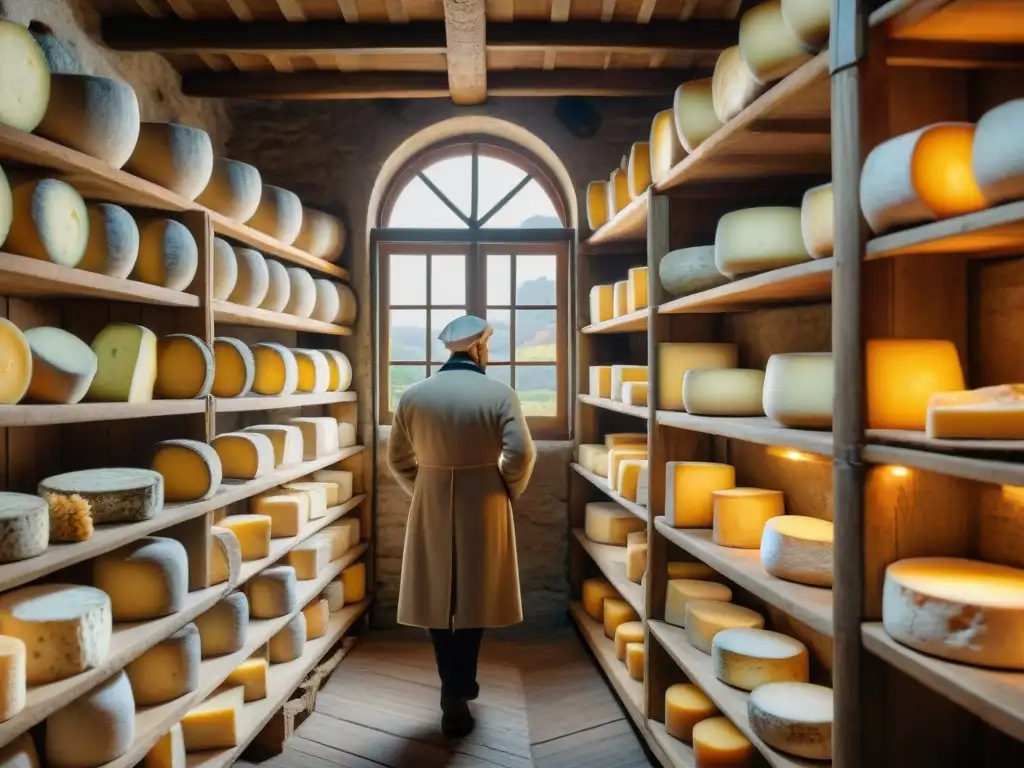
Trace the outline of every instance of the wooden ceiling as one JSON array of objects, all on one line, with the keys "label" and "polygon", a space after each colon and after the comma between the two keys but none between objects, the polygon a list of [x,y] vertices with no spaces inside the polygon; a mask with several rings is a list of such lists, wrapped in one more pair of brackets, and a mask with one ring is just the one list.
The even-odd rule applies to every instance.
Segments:
[{"label": "wooden ceiling", "polygon": [[91,0],[103,19],[103,39],[113,50],[161,52],[182,74],[184,93],[199,96],[290,99],[422,98],[450,97],[458,104],[477,104],[492,96],[638,96],[667,94],[684,80],[709,76],[721,50],[737,43],[739,15],[751,0]]}]

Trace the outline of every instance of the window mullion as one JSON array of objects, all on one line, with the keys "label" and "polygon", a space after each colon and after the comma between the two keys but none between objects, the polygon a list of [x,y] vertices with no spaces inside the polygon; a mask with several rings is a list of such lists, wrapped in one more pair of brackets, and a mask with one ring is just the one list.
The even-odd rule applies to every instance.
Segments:
[{"label": "window mullion", "polygon": [[479,145],[475,141],[472,146],[471,167],[471,205],[470,226],[475,227],[478,223],[478,207],[479,185],[478,171]]},{"label": "window mullion", "polygon": [[422,172],[416,174],[430,190],[462,221],[469,227],[471,224],[470,219],[466,217],[452,201]]}]

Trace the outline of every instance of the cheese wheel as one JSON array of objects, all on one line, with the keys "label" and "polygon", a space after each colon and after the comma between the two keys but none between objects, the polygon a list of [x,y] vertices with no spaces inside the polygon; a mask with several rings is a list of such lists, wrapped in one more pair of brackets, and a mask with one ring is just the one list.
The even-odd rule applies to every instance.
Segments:
[{"label": "cheese wheel", "polygon": [[351,604],[360,602],[366,599],[366,567],[365,563],[360,562],[345,569],[342,573],[340,578],[344,586],[345,596],[345,604]]},{"label": "cheese wheel", "polygon": [[45,114],[35,131],[39,135],[98,159],[116,169],[124,166],[135,149],[140,133],[140,109],[136,94],[132,87],[119,80],[83,74],[51,74],[50,79],[50,94]]},{"label": "cheese wheel", "polygon": [[1018,384],[1011,384],[980,388],[973,390],[932,394],[929,400],[926,423],[926,433],[929,438],[1024,440],[1024,387]]},{"label": "cheese wheel", "polygon": [[133,218],[125,209],[111,203],[96,203],[87,205],[88,217],[88,238],[83,257],[77,266],[81,269],[119,279],[127,278],[131,274],[139,254],[140,242],[140,235],[138,226]]},{"label": "cheese wheel", "polygon": [[781,13],[786,27],[791,36],[810,52],[817,52],[828,43],[830,24],[831,0],[781,0]]},{"label": "cheese wheel", "polygon": [[730,282],[731,277],[722,274],[716,265],[714,245],[708,246],[697,246],[671,251],[662,258],[659,264],[659,279],[666,291],[674,295],[685,295],[714,288]]},{"label": "cheese wheel", "polygon": [[774,682],[760,686],[753,691],[747,701],[748,720],[752,731],[765,743],[782,752],[799,757],[817,760],[832,760],[833,690],[823,686],[797,682]]},{"label": "cheese wheel", "polygon": [[623,382],[622,389],[622,402],[626,405],[644,407],[648,406],[648,402],[649,386],[648,382],[634,382]]},{"label": "cheese wheel", "polygon": [[126,165],[126,170],[172,191],[190,201],[194,200],[207,186],[212,174],[214,161],[212,144],[209,135],[201,129],[176,123],[142,122],[137,143]]},{"label": "cheese wheel", "polygon": [[610,639],[614,639],[617,628],[624,623],[637,621],[639,617],[636,611],[626,600],[617,597],[605,599],[603,609],[603,623],[605,636]]},{"label": "cheese wheel", "polygon": [[215,524],[211,529],[211,539],[209,551],[209,563],[208,567],[210,586],[227,582],[232,589],[237,583],[240,573],[242,558],[240,541],[233,531]]},{"label": "cheese wheel", "polygon": [[1019,129],[1024,119],[1024,99],[1014,99],[998,106],[985,113],[975,127],[971,158],[971,168],[978,186],[990,206],[1024,198],[1024,140]]},{"label": "cheese wheel", "polygon": [[298,378],[297,391],[308,393],[320,393],[328,391],[330,383],[330,369],[326,357],[322,352],[315,350],[292,349],[298,368]]},{"label": "cheese wheel", "polygon": [[97,371],[87,393],[88,399],[96,401],[119,402],[148,402],[152,400],[157,372],[157,339],[153,332],[141,326],[125,323],[112,323],[104,328],[96,337],[91,346],[97,357]]},{"label": "cheese wheel", "polygon": [[220,600],[215,605],[194,620],[200,635],[202,659],[234,653],[241,649],[245,642],[249,621],[249,611],[248,600],[243,592],[231,592]]},{"label": "cheese wheel", "polygon": [[648,279],[646,266],[628,269],[627,290],[627,305],[626,309],[627,313],[632,313],[647,307],[647,291]]},{"label": "cheese wheel", "polygon": [[628,533],[646,529],[646,522],[638,518],[613,502],[591,502],[586,504],[585,511],[585,535],[589,540],[599,543],[620,546],[625,546]]},{"label": "cheese wheel", "polygon": [[309,317],[312,313],[316,303],[316,288],[312,276],[304,269],[297,267],[287,267],[287,271],[290,287],[288,301],[284,309],[286,313],[305,318]]},{"label": "cheese wheel", "polygon": [[809,674],[809,658],[806,646],[794,638],[769,630],[750,628],[730,628],[715,634],[712,646],[712,662],[716,677],[725,683],[750,692],[761,685],[773,682],[807,682]]},{"label": "cheese wheel", "polygon": [[348,357],[338,350],[327,350],[323,349],[319,351],[325,355],[329,367],[330,379],[328,387],[328,391],[347,391],[351,385],[352,379],[352,368]]},{"label": "cheese wheel", "polygon": [[247,561],[262,559],[269,555],[272,519],[266,515],[248,514],[237,514],[227,516],[219,522],[219,526],[233,532],[239,541],[242,560]]},{"label": "cheese wheel", "polygon": [[7,563],[26,559],[40,555],[46,550],[49,539],[49,513],[46,501],[34,495],[8,492],[0,492],[0,562]]},{"label": "cheese wheel", "polygon": [[286,245],[292,244],[296,239],[302,226],[303,208],[300,200],[295,193],[275,186],[264,184],[261,198],[254,215],[246,222],[249,226],[274,238]]},{"label": "cheese wheel", "polygon": [[67,183],[54,179],[25,179],[11,182],[13,219],[3,248],[9,252],[69,267],[77,267],[83,256],[88,243],[89,219],[87,207],[80,194]]},{"label": "cheese wheel", "polygon": [[762,401],[765,372],[758,370],[734,369],[698,369],[686,371],[683,378],[683,403],[687,413],[710,416],[760,416],[764,414]]},{"label": "cheese wheel", "polygon": [[139,706],[149,706],[168,702],[198,689],[201,657],[201,646],[199,632],[194,624],[188,624],[130,662],[125,669],[130,682],[135,702]]},{"label": "cheese wheel", "polygon": [[649,141],[650,153],[650,169],[651,181],[656,184],[660,182],[677,163],[681,161],[685,153],[676,132],[674,110],[666,109],[656,114],[652,122]]},{"label": "cheese wheel", "polygon": [[986,207],[987,201],[975,179],[972,168],[972,153],[975,142],[975,126],[969,123],[946,122],[931,125],[891,139],[876,146],[865,160],[861,176],[859,193],[861,209],[872,231],[879,234],[901,227],[977,211]]},{"label": "cheese wheel", "polygon": [[747,10],[741,17],[739,28],[739,46],[741,57],[756,80],[765,84],[781,79],[810,60],[812,56],[801,42],[788,28],[784,21],[781,0],[768,0]]},{"label": "cheese wheel", "polygon": [[182,727],[180,722],[174,724],[167,732],[163,734],[147,753],[142,768],[186,768],[187,758]]},{"label": "cheese wheel", "polygon": [[833,524],[825,520],[795,515],[784,515],[767,520],[761,540],[761,562],[766,571],[777,578],[818,587],[833,587]]},{"label": "cheese wheel", "polygon": [[307,641],[323,637],[326,633],[329,621],[329,607],[326,599],[315,599],[304,608],[302,612],[305,617],[306,629],[306,639]]},{"label": "cheese wheel", "polygon": [[250,219],[258,207],[262,194],[262,181],[259,171],[253,166],[239,161],[218,157],[213,160],[209,179],[205,187],[195,199],[197,203],[239,223],[244,223]]},{"label": "cheese wheel", "polygon": [[189,229],[179,222],[171,219],[155,219],[143,223],[140,229],[139,255],[131,274],[132,279],[182,292],[192,283],[198,269],[198,246]]},{"label": "cheese wheel", "polygon": [[273,445],[266,435],[255,432],[232,432],[219,435],[212,440],[211,444],[220,459],[223,477],[233,479],[252,480],[272,472],[275,466]]},{"label": "cheese wheel", "polygon": [[804,195],[801,207],[801,229],[804,246],[811,257],[815,259],[832,256],[834,243],[834,200],[832,183],[810,188]]},{"label": "cheese wheel", "polygon": [[745,549],[759,549],[765,524],[771,519],[785,514],[783,491],[743,487],[713,491],[713,542],[719,546]]},{"label": "cheese wheel", "polygon": [[24,132],[33,132],[43,119],[46,112],[51,92],[51,74],[42,50],[34,38],[25,27],[7,20],[0,20],[0,47],[5,53],[5,65],[0,72],[0,93],[5,94],[0,101],[0,123]]},{"label": "cheese wheel", "polygon": [[648,379],[648,370],[646,365],[613,365],[611,368],[611,400],[622,402],[622,388],[624,383],[630,381],[641,381],[646,382]]},{"label": "cheese wheel", "polygon": [[130,544],[103,555],[93,561],[93,584],[110,596],[112,614],[115,621],[141,621],[159,618],[182,610],[188,593],[188,559],[184,546],[176,540],[162,537],[143,537]]},{"label": "cheese wheel", "polygon": [[595,324],[610,320],[615,317],[614,287],[610,285],[598,285],[591,288],[589,295],[590,323]]},{"label": "cheese wheel", "polygon": [[712,369],[735,368],[737,363],[737,348],[735,344],[719,343],[662,342],[657,345],[660,365],[658,387],[658,409],[679,411],[684,410],[683,391],[683,379],[687,371],[694,369]]},{"label": "cheese wheel", "polygon": [[[11,226],[13,218],[13,199],[9,182],[7,177],[2,168],[0,168],[0,247],[4,244]],[[2,27],[0,27],[0,35],[2,35]],[[0,20],[0,24],[4,23]]]},{"label": "cheese wheel", "polygon": [[269,640],[269,658],[271,664],[286,663],[301,657],[305,646],[307,630],[305,614],[300,611],[290,619],[286,625]]},{"label": "cheese wheel", "polygon": [[238,266],[235,252],[228,242],[216,236],[213,241],[213,277],[212,298],[221,301],[227,301],[235,286],[238,276]]},{"label": "cheese wheel", "polygon": [[337,317],[341,308],[340,297],[336,288],[329,280],[318,278],[313,280],[315,292],[315,300],[313,309],[310,316],[314,319],[324,322],[333,323]]},{"label": "cheese wheel", "polygon": [[[299,609],[295,569],[285,565],[276,565],[265,569],[246,583],[246,593],[249,600],[251,617],[259,619],[275,618],[291,614]],[[302,637],[304,641],[305,632],[303,628]]]},{"label": "cheese wheel", "polygon": [[585,612],[596,621],[603,622],[604,618],[604,600],[609,599],[615,599],[619,598],[618,592],[606,579],[598,577],[584,580],[581,587],[581,599]]},{"label": "cheese wheel", "polygon": [[763,407],[766,415],[784,426],[796,428],[831,429],[833,416],[833,358],[831,353],[789,353],[772,355],[766,364],[763,400]]},{"label": "cheese wheel", "polygon": [[667,582],[665,610],[665,622],[685,628],[686,606],[691,600],[716,600],[728,603],[732,598],[732,591],[728,586],[715,582],[690,579],[672,579]]},{"label": "cheese wheel", "polygon": [[103,468],[69,472],[46,478],[38,484],[37,491],[41,497],[47,498],[52,494],[72,495],[77,494],[89,503],[91,517],[96,524],[138,522],[152,518],[162,509],[165,496],[163,479],[158,472],[145,469],[127,468]]},{"label": "cheese wheel", "polygon": [[712,78],[712,93],[713,109],[718,120],[724,124],[740,113],[763,93],[766,86],[758,81],[742,58],[739,46],[734,46],[724,50],[717,59]]},{"label": "cheese wheel", "polygon": [[298,364],[292,351],[282,345],[272,342],[264,342],[253,345],[252,352],[255,358],[255,376],[252,387],[253,391],[262,395],[286,395],[294,393],[298,385]]},{"label": "cheese wheel", "polygon": [[608,193],[608,206],[610,218],[614,216],[629,204],[630,198],[627,171],[620,168],[615,170],[611,174],[607,189]]},{"label": "cheese wheel", "polygon": [[695,768],[744,768],[752,763],[756,751],[752,744],[727,717],[710,717],[699,722],[693,727],[692,734],[694,748]]},{"label": "cheese wheel", "polygon": [[273,445],[275,466],[283,466],[300,463],[303,455],[303,436],[300,428],[293,425],[257,425],[250,427],[246,427],[243,431],[259,432],[267,436]]},{"label": "cheese wheel", "polygon": [[236,397],[245,395],[250,391],[255,377],[255,357],[250,348],[237,339],[226,337],[217,337],[214,341],[215,373],[212,394],[217,397]]},{"label": "cheese wheel", "polygon": [[125,672],[120,669],[104,682],[50,715],[46,721],[45,749],[47,766],[51,768],[94,768],[116,759],[128,751],[135,739],[135,703],[130,682]]},{"label": "cheese wheel", "polygon": [[[16,715],[25,707],[27,694],[26,673],[26,648],[24,642],[18,638],[0,635],[0,721],[5,721]],[[10,766],[10,763],[0,762],[0,765]]]},{"label": "cheese wheel", "polygon": [[631,146],[627,168],[627,180],[630,198],[634,199],[642,195],[651,184],[651,168],[650,145],[646,142],[636,142]]},{"label": "cheese wheel", "polygon": [[249,658],[237,667],[225,680],[225,685],[232,686],[242,686],[244,690],[244,701],[247,702],[265,699],[267,695],[268,661],[264,658]]},{"label": "cheese wheel", "polygon": [[966,386],[956,346],[948,340],[908,339],[871,339],[866,342],[864,367],[867,393],[866,424],[868,429],[925,430],[929,398],[934,394],[964,390]]},{"label": "cheese wheel", "polygon": [[10,591],[0,596],[0,633],[20,639],[26,646],[26,680],[28,685],[40,685],[71,677],[99,665],[108,655],[112,630],[111,599],[100,590],[87,586],[55,584],[38,584]]},{"label": "cheese wheel", "polygon": [[305,207],[302,213],[302,224],[298,235],[292,245],[299,250],[304,251],[317,258],[334,261],[338,258],[344,249],[346,234],[345,227],[339,219],[326,213]]},{"label": "cheese wheel", "polygon": [[715,263],[720,272],[727,275],[735,275],[784,267],[808,261],[811,257],[805,248],[801,226],[801,209],[792,207],[761,207],[730,212],[720,218],[716,229],[715,246]]},{"label": "cheese wheel", "polygon": [[291,284],[288,273],[288,268],[277,261],[266,258],[265,262],[267,273],[267,289],[262,299],[259,303],[260,308],[275,312],[283,312],[287,306],[291,297]]},{"label": "cheese wheel", "polygon": [[164,489],[165,497],[168,502],[186,502],[203,500],[211,497],[218,489],[222,480],[222,470],[220,460],[215,450],[207,444],[191,440],[177,439],[157,443],[151,465],[153,470],[161,475],[164,481]]},{"label": "cheese wheel", "polygon": [[358,312],[358,305],[357,298],[351,287],[344,283],[334,283],[338,292],[340,301],[340,307],[338,315],[335,321],[338,324],[349,326],[353,325],[356,321]]},{"label": "cheese wheel", "polygon": [[320,596],[328,602],[329,611],[333,613],[340,610],[344,607],[345,602],[344,597],[344,584],[339,580],[330,583],[326,586]]},{"label": "cheese wheel", "polygon": [[964,559],[935,557],[900,560],[887,566],[883,591],[883,626],[893,639],[915,650],[949,660],[985,667],[1024,670],[1024,645],[1020,641],[1024,615],[1024,570],[1001,565]]},{"label": "cheese wheel", "polygon": [[339,435],[338,422],[330,417],[297,417],[289,420],[289,423],[300,428],[302,432],[304,449],[303,460],[308,461],[339,451]]},{"label": "cheese wheel", "polygon": [[688,153],[692,153],[701,144],[717,131],[723,124],[716,114],[713,95],[713,78],[703,78],[685,82],[678,86],[674,94],[673,107],[673,119],[678,139],[683,149]]},{"label": "cheese wheel", "polygon": [[4,318],[0,318],[0,364],[3,372],[0,376],[0,404],[14,405],[24,397],[30,386],[33,370],[33,355],[27,338],[14,324]]},{"label": "cheese wheel", "polygon": [[588,184],[586,192],[586,209],[588,225],[592,231],[596,231],[606,223],[610,217],[609,212],[608,182],[602,181],[595,181]]},{"label": "cheese wheel", "polygon": [[41,326],[25,331],[24,337],[32,353],[31,370],[31,380],[26,394],[36,402],[58,404],[72,404],[80,402],[86,395],[97,371],[98,362],[96,355],[89,346],[75,336],[59,328]]},{"label": "cheese wheel", "polygon": [[614,638],[615,644],[616,658],[621,661],[626,662],[626,645],[633,643],[638,643],[643,644],[644,640],[644,629],[643,622],[639,621],[630,621],[618,625],[616,629]]},{"label": "cheese wheel", "polygon": [[684,620],[688,641],[696,648],[707,654],[711,655],[714,637],[720,632],[732,628],[752,628],[759,629],[764,627],[764,618],[755,611],[725,601],[696,599],[687,601]]},{"label": "cheese wheel", "polygon": [[270,286],[270,276],[267,262],[261,254],[251,249],[240,247],[234,247],[237,266],[237,278],[233,289],[228,297],[228,301],[245,306],[255,307],[260,306],[267,294]]},{"label": "cheese wheel", "polygon": [[645,655],[645,647],[643,642],[635,642],[626,644],[626,657],[625,662],[629,676],[634,680],[643,682],[644,677]]},{"label": "cheese wheel", "polygon": [[190,399],[206,397],[212,389],[214,377],[214,354],[201,339],[189,334],[171,334],[160,339],[158,345],[157,378],[155,388],[155,392],[158,397],[172,399]]},{"label": "cheese wheel", "polygon": [[628,279],[621,281],[617,281],[613,286],[613,317],[620,317],[628,313]]},{"label": "cheese wheel", "polygon": [[686,743],[692,743],[694,727],[700,722],[718,714],[718,709],[706,694],[693,684],[674,684],[667,688],[665,694],[665,727],[670,736]]},{"label": "cheese wheel", "polygon": [[732,466],[720,463],[683,461],[666,463],[666,475],[665,518],[669,525],[679,528],[710,528],[713,524],[713,492],[735,487],[735,470]]}]

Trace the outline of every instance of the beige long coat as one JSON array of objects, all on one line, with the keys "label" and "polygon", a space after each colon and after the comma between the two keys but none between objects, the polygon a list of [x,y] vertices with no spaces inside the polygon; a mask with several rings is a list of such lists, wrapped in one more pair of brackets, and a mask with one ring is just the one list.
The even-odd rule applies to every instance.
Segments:
[{"label": "beige long coat", "polygon": [[388,463],[399,484],[412,498],[404,546],[398,613],[400,624],[431,628],[502,627],[523,621],[511,503],[525,491],[533,470],[536,452],[514,390],[474,370],[444,370],[405,390],[394,416],[388,447]]}]

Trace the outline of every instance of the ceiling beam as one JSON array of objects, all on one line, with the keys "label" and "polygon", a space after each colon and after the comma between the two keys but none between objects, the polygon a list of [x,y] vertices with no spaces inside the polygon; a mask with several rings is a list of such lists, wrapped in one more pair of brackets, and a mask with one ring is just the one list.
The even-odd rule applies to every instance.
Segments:
[{"label": "ceiling beam", "polygon": [[449,86],[452,102],[461,105],[482,104],[487,98],[486,27],[486,0],[443,0],[446,40],[446,56]]}]

